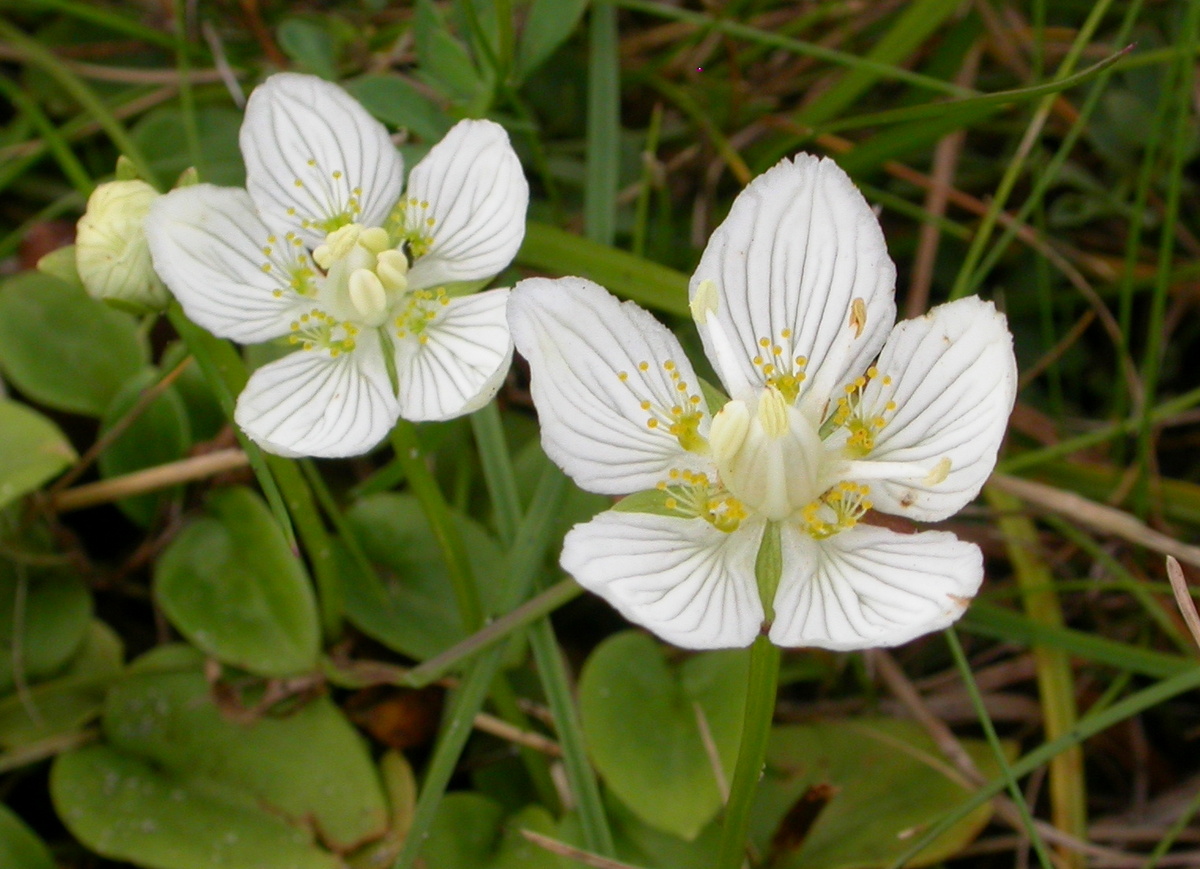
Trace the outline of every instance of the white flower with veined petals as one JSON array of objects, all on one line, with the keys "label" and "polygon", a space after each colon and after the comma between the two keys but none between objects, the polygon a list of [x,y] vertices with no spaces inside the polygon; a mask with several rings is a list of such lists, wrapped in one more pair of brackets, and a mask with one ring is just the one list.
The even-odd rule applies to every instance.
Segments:
[{"label": "white flower with veined petals", "polygon": [[507,288],[458,297],[447,293],[452,284],[488,281],[509,264],[523,239],[529,188],[504,129],[488,120],[461,121],[412,169],[404,196],[403,163],[386,130],[340,87],[313,76],[285,73],[273,76],[251,94],[239,139],[247,170],[247,190],[200,184],[172,192],[155,202],[146,225],[155,267],[191,319],[219,336],[247,344],[286,337],[300,349],[255,371],[238,400],[235,419],[249,437],[268,450],[286,456],[348,456],[366,452],[389,432],[399,416],[413,421],[447,419],[477,409],[493,396],[508,369],[512,346],[505,318]]},{"label": "white flower with veined petals", "polygon": [[844,650],[895,645],[948,625],[960,615],[982,581],[982,552],[946,531],[905,534],[858,522],[870,508],[923,521],[944,519],[975,498],[993,467],[1015,397],[1016,366],[1006,321],[991,304],[972,297],[940,306],[923,317],[894,325],[894,272],[877,219],[847,176],[833,162],[799,154],[758,177],[739,197],[708,245],[690,285],[691,306],[708,356],[731,398],[712,409],[675,336],[642,309],[581,278],[522,280],[513,291],[508,314],[517,349],[529,360],[544,449],[582,488],[610,495],[637,494],[568,533],[560,561],[580,584],[604,597],[629,619],[684,648],[748,646],[765,627],[775,644]]}]

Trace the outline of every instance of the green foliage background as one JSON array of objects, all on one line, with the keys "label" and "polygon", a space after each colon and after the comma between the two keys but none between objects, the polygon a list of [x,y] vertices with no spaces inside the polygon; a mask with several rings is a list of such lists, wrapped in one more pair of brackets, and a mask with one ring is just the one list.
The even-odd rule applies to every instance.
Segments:
[{"label": "green foliage background", "polygon": [[683,654],[627,627],[557,569],[561,535],[608,504],[574,488],[542,454],[520,365],[495,404],[454,423],[398,426],[387,445],[352,462],[287,461],[238,443],[227,421],[235,394],[267,352],[215,339],[180,315],[134,315],[88,298],[64,249],[89,192],[123,158],[162,190],[191,166],[211,184],[245,180],[236,138],[245,94],[273,70],[294,69],[338,81],[394,132],[409,166],[460,117],[491,117],[507,127],[534,189],[524,246],[500,284],[537,274],[586,276],[654,310],[697,350],[686,307],[686,277],[738,189],[799,149],[833,155],[881,212],[905,317],[972,292],[994,299],[1010,317],[1023,381],[999,470],[978,504],[943,525],[982,546],[989,560],[985,590],[957,628],[887,653],[785,652],[764,777],[750,795],[749,864],[764,867],[1010,866],[1026,857],[1046,867],[1196,865],[1198,646],[1166,584],[1165,554],[1200,569],[1200,460],[1197,445],[1200,219],[1196,77],[1200,4],[1186,0],[1073,2],[1037,0],[703,0],[198,1],[4,0],[0,5],[0,860],[5,869],[137,866],[163,869],[320,867],[713,867],[741,733],[749,654]]}]

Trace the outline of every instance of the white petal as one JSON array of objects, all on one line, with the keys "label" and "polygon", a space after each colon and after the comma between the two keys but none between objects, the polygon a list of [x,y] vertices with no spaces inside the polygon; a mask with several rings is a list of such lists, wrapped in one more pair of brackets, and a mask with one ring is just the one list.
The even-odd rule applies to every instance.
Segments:
[{"label": "white petal", "polygon": [[628,619],[651,630],[666,641],[685,648],[702,649],[748,646],[758,635],[764,614],[756,586],[754,566],[764,523],[744,524],[731,534],[719,531],[703,519],[686,519],[655,515],[606,511],[587,523],[576,525],[565,537],[561,565],[584,587],[604,598]]},{"label": "white petal", "polygon": [[810,646],[842,651],[899,645],[924,634],[944,628],[958,619],[982,582],[983,566],[980,549],[946,532],[933,531],[904,535],[876,526],[860,525],[819,542],[791,525],[782,526],[783,572],[774,603],[775,617],[769,635],[772,642],[789,647]]},{"label": "white petal", "polygon": [[397,369],[400,388],[400,416],[413,421],[450,419],[478,409],[494,396],[508,371],[513,351],[506,316],[507,289],[499,289],[458,298],[453,298],[423,332],[427,340],[422,344],[412,335],[396,340]]},{"label": "white petal", "polygon": [[355,351],[333,358],[324,350],[298,351],[256,370],[238,400],[234,419],[250,438],[266,450],[284,456],[349,457],[367,452],[388,434],[397,419],[397,401],[393,395],[375,332],[362,332]]},{"label": "white petal", "polygon": [[299,228],[302,221],[324,222],[343,213],[368,226],[381,225],[398,199],[403,185],[403,163],[385,128],[341,88],[316,76],[281,72],[269,78],[250,95],[239,139],[247,170],[247,189],[270,224],[294,228],[313,244],[324,238],[325,230]]},{"label": "white petal", "polygon": [[407,219],[419,225],[426,219],[434,220],[430,233],[433,240],[428,252],[417,258],[409,274],[410,287],[427,288],[449,283],[487,279],[496,275],[511,262],[523,240],[529,189],[519,161],[502,126],[486,120],[467,120],[457,123],[411,172],[406,196],[411,212]]},{"label": "white petal", "polygon": [[[932,467],[949,459],[949,472],[945,479],[933,484],[919,479],[889,481],[871,485],[871,498],[876,509],[924,521],[936,521],[955,513],[977,495],[993,468],[1015,399],[1017,372],[1011,337],[1004,318],[991,303],[970,297],[936,307],[924,316],[897,324],[876,365],[881,376],[872,380],[864,393],[863,405],[888,420],[867,460],[917,463]],[[889,399],[897,403],[895,412],[887,412],[883,406]],[[891,375],[894,383],[885,387],[882,375]]]},{"label": "white petal", "polygon": [[285,244],[274,244],[269,255],[264,250],[272,236],[255,211],[246,191],[203,184],[175,190],[155,200],[144,225],[155,269],[179,301],[188,317],[217,335],[245,343],[265,341],[287,333],[292,320],[313,305],[288,287],[288,265],[308,256]]},{"label": "white petal", "polygon": [[[758,355],[772,363],[772,355],[760,345],[760,340],[782,347],[777,361],[791,366],[798,355],[808,359],[803,393],[818,414],[831,392],[862,371],[878,351],[895,318],[894,288],[895,274],[877,218],[846,174],[832,161],[800,153],[793,161],[786,159],[753,181],[736,199],[726,220],[714,231],[689,286],[693,299],[702,282],[713,281],[719,297],[715,317],[738,351],[735,355],[739,370],[730,370],[730,361],[720,359],[705,327],[699,328],[707,351],[728,389],[746,382],[757,388],[766,382],[763,371],[751,361]],[[852,320],[855,299],[861,299],[865,316],[857,323]]]},{"label": "white petal", "polygon": [[[703,398],[692,404],[690,396],[700,394],[697,379],[676,337],[651,315],[631,302],[621,303],[599,285],[575,277],[553,280],[538,278],[519,282],[509,303],[509,319],[517,349],[530,363],[532,396],[537,407],[544,451],[584,489],[605,494],[626,494],[654,487],[672,469],[708,473],[714,471],[710,458],[685,449],[669,431],[665,417],[652,429],[647,423],[678,406],[693,406],[701,415],[700,435],[707,436],[708,410]],[[681,381],[688,387],[683,393],[676,388]],[[643,409],[643,402],[650,402],[650,410]]]}]

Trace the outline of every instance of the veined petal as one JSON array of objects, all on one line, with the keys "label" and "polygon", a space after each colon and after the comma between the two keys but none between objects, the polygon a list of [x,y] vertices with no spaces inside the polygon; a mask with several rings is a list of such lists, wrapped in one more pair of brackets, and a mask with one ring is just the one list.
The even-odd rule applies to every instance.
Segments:
[{"label": "veined petal", "polygon": [[239,139],[247,170],[247,187],[257,207],[272,226],[288,226],[314,244],[320,242],[331,227],[312,227],[345,218],[370,226],[381,225],[398,199],[403,185],[403,161],[384,127],[340,87],[315,76],[281,72],[269,78],[250,95]]},{"label": "veined petal", "polygon": [[523,239],[529,188],[518,159],[502,126],[487,120],[466,120],[458,122],[411,172],[406,193],[406,226],[432,239],[427,251],[416,258],[408,277],[411,288],[428,288],[442,284],[487,279],[496,275],[512,261]]},{"label": "veined petal", "polygon": [[289,269],[307,264],[307,254],[284,243],[270,243],[273,236],[255,212],[252,201],[245,190],[201,184],[176,190],[156,199],[144,224],[155,270],[177,298],[189,318],[219,336],[247,344],[272,339],[288,332],[290,323],[312,304],[289,287]]},{"label": "veined petal", "polygon": [[[718,293],[714,318],[740,352],[734,354],[741,370],[729,370],[728,354],[719,354],[704,324],[699,327],[706,349],[727,388],[747,382],[757,391],[773,375],[803,370],[802,407],[814,405],[812,416],[821,413],[830,393],[862,370],[880,349],[895,317],[894,288],[895,268],[888,256],[878,219],[845,173],[833,161],[799,153],[794,160],[784,160],[752,182],[736,199],[728,216],[711,237],[689,286],[692,299],[704,282],[712,281]],[[764,374],[764,364],[775,367]]]},{"label": "veined petal", "polygon": [[442,420],[459,416],[482,407],[497,391],[507,373],[512,354],[512,344],[506,319],[506,304],[510,290],[497,289],[460,298],[451,298],[420,333],[422,340],[412,333],[396,338],[396,355],[399,386],[399,415],[410,420]]},{"label": "veined petal", "polygon": [[561,565],[584,587],[604,598],[628,619],[651,630],[665,640],[683,648],[704,649],[748,646],[758,635],[764,615],[755,580],[755,561],[764,526],[761,521],[746,523],[730,534],[720,531],[702,519],[687,519],[656,515],[607,511],[586,523],[577,525],[565,536]]},{"label": "veined petal", "polygon": [[[890,375],[892,382],[885,385],[883,376],[874,377],[863,392],[863,405],[867,415],[875,414],[886,420],[866,461],[910,463],[945,470],[928,479],[887,480],[871,486],[871,498],[876,509],[922,521],[936,521],[955,513],[976,496],[993,469],[1015,399],[1018,372],[1005,317],[989,302],[969,297],[933,308],[927,315],[897,324],[884,347],[876,366],[880,375]],[[895,402],[895,411],[886,410],[887,401]]]},{"label": "veined petal", "polygon": [[398,411],[376,334],[366,330],[358,336],[356,350],[333,357],[326,350],[298,351],[254,371],[238,400],[234,419],[247,435],[266,450],[284,456],[346,457],[365,453],[386,436],[396,422]]},{"label": "veined petal", "polygon": [[932,531],[903,535],[878,526],[860,525],[823,540],[815,540],[792,525],[782,526],[783,571],[774,602],[775,617],[769,636],[773,642],[787,647],[810,646],[842,651],[898,645],[957,621],[980,586],[983,574],[982,554],[976,545],[962,541],[947,532]]},{"label": "veined petal", "polygon": [[672,469],[711,474],[715,470],[706,450],[689,452],[670,428],[674,408],[693,414],[689,423],[699,449],[708,433],[709,414],[694,373],[676,337],[648,313],[631,302],[621,303],[596,283],[573,277],[554,280],[535,278],[519,282],[509,303],[509,319],[517,349],[530,362],[532,394],[539,413],[542,443],[546,453],[584,489],[605,494],[626,494],[652,488]]}]

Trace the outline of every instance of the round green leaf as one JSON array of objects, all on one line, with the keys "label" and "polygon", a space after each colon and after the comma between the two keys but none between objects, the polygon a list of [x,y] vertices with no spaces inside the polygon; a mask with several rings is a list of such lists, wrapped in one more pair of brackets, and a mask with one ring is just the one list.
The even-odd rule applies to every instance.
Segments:
[{"label": "round green leaf", "polygon": [[[380,781],[361,736],[327,697],[317,697],[278,714],[268,714],[249,721],[231,719],[214,705],[197,653],[184,648],[163,647],[135,662],[129,675],[108,693],[102,724],[110,748],[151,764],[174,782],[198,792],[218,793],[257,807],[301,830],[311,830],[326,847],[342,853],[384,834],[389,814]],[[259,866],[251,860],[228,865]]]},{"label": "round green leaf", "polygon": [[[971,793],[947,773],[949,765],[929,736],[916,722],[884,719],[858,719],[820,722],[774,729],[765,769],[752,814],[751,837],[770,858],[770,865],[779,869],[873,869],[890,865],[911,846],[911,831],[929,828]],[[991,817],[991,808],[986,803],[952,827],[905,866],[927,866],[951,857],[974,839]],[[791,810],[802,800],[812,802],[810,788],[828,785],[828,799],[812,818],[813,806],[805,807],[805,829],[780,828]],[[985,778],[999,776],[999,763],[987,744],[977,739],[962,742]]]},{"label": "round green leaf", "polygon": [[[113,477],[178,460],[186,454],[190,441],[187,411],[181,398],[173,387],[168,387],[140,412],[130,425],[101,453],[97,464],[103,477]],[[121,420],[136,406],[144,391],[159,381],[160,373],[147,367],[136,374],[125,383],[105,412],[101,422],[101,434],[105,433]],[[159,501],[169,493],[159,492],[122,499],[117,505],[133,520],[144,527],[153,521]]]},{"label": "round green leaf", "polygon": [[[355,571],[349,558],[343,559],[346,573],[346,611],[348,620],[369,636],[402,653],[422,660],[432,656],[465,637],[443,557],[419,503],[411,496],[387,493],[359,500],[346,514],[369,559],[380,568],[382,584],[378,586]],[[493,612],[498,602],[503,555],[489,534],[472,519],[458,515],[458,524],[488,612]]]},{"label": "round green leaf", "polygon": [[37,836],[6,806],[0,803],[0,865],[8,869],[55,869],[56,865],[49,851]]},{"label": "round green leaf", "polygon": [[316,665],[320,638],[316,604],[306,570],[289,546],[266,505],[248,489],[225,489],[213,495],[207,506],[212,517],[201,518],[185,528],[164,553],[155,570],[155,597],[170,621],[191,643],[219,660],[263,676],[280,677],[311,671]]},{"label": "round green leaf", "polygon": [[250,867],[257,869],[340,869],[345,864],[316,845],[305,831],[261,808],[250,798],[183,782],[136,757],[99,744],[58,756],[51,770],[51,791],[57,812],[73,835],[90,849],[106,857],[156,869],[210,869],[215,866]]},{"label": "round green leaf", "polygon": [[15,667],[19,664],[25,681],[32,682],[54,674],[66,665],[80,648],[88,632],[92,604],[90,595],[82,579],[67,571],[23,568],[0,558],[0,695],[9,692],[16,683]]},{"label": "round green leaf", "polygon": [[477,793],[451,793],[443,799],[420,858],[427,866],[439,869],[558,869],[561,865],[553,854],[531,843],[520,834],[520,829],[529,829],[557,838],[554,820],[545,809],[539,806],[528,806],[505,820],[503,808],[497,803]]},{"label": "round green leaf", "polygon": [[596,648],[581,672],[579,691],[582,725],[597,768],[612,791],[642,820],[658,829],[691,841],[717,812],[722,804],[716,776],[701,734],[699,715],[703,715],[727,780],[731,777],[740,737],[749,659],[745,649],[689,655],[680,662],[668,662],[662,647],[645,634],[631,631],[613,636]]},{"label": "round green leaf", "polygon": [[82,289],[41,272],[25,272],[0,284],[0,364],[9,380],[30,399],[56,409],[99,417],[104,412],[124,382],[147,363],[147,351],[134,318],[88,296]]},{"label": "round green leaf", "polygon": [[56,425],[37,412],[12,400],[0,399],[0,508],[21,496],[36,489],[70,465],[76,458],[76,453]]},{"label": "round green leaf", "polygon": [[21,695],[13,693],[0,697],[0,748],[7,750],[78,729],[98,715],[102,707],[107,689],[122,667],[123,650],[121,641],[114,631],[102,622],[93,620],[83,646],[60,675],[31,687]]}]

